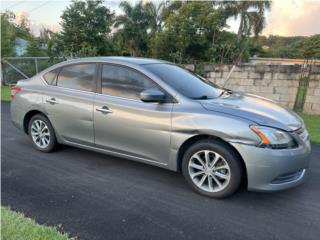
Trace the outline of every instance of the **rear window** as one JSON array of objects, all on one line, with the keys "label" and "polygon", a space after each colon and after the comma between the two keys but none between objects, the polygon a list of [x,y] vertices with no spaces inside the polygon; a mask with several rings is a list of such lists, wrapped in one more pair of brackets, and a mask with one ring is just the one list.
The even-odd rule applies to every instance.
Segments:
[{"label": "rear window", "polygon": [[57,86],[73,89],[92,92],[94,89],[94,77],[96,66],[96,64],[90,64],[76,64],[63,67],[58,76]]},{"label": "rear window", "polygon": [[59,69],[55,69],[51,71],[46,73],[46,74],[43,75],[44,80],[45,80],[48,85],[56,85],[56,78],[57,74],[59,71]]}]

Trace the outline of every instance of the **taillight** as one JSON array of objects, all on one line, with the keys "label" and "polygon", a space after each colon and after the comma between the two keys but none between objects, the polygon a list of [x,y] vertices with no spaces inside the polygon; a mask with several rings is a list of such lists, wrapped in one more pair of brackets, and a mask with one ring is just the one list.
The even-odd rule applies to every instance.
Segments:
[{"label": "taillight", "polygon": [[21,91],[23,89],[19,86],[12,86],[11,89],[11,98],[13,99],[17,93]]}]

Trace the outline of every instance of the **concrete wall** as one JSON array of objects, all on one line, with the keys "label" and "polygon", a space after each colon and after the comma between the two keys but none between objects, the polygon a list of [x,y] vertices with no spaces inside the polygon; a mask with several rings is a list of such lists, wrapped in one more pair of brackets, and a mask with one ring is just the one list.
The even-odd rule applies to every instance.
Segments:
[{"label": "concrete wall", "polygon": [[[295,102],[299,86],[299,82],[302,76],[306,76],[309,77],[309,86],[307,90],[303,111],[310,114],[320,114],[320,65],[316,65],[309,69],[304,69],[303,75],[302,72],[303,69],[301,65],[260,65],[244,64],[242,65],[236,66],[228,82],[224,87],[237,91],[251,93],[271,99],[282,105],[293,109]],[[209,80],[221,86],[223,85],[232,67],[229,65],[205,65],[204,70]]]},{"label": "concrete wall", "polygon": [[318,69],[314,68],[311,72],[309,76],[310,78],[306,96],[303,110],[307,113],[312,114],[320,114],[320,66],[318,66]]}]

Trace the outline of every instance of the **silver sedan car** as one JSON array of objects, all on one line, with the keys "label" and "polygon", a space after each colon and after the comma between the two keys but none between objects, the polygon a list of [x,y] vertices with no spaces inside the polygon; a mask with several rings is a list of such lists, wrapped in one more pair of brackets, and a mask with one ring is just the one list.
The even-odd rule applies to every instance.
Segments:
[{"label": "silver sedan car", "polygon": [[311,150],[307,132],[302,119],[294,113],[265,98],[224,89],[201,77],[169,62],[151,59],[122,57],[99,57],[72,60],[55,65],[29,79],[20,81],[12,89],[11,115],[13,124],[28,134],[34,147],[43,152],[52,152],[60,143],[113,155],[149,164],[175,171],[181,171],[189,185],[196,191],[204,195],[217,198],[229,196],[244,184],[249,190],[264,191],[273,191],[285,189],[298,185],[304,181],[308,170],[309,155]]}]

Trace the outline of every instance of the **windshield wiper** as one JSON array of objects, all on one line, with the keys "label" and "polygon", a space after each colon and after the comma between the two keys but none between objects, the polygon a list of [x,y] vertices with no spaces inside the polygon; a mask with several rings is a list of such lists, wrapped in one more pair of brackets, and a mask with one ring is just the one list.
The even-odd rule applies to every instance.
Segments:
[{"label": "windshield wiper", "polygon": [[192,97],[192,99],[197,100],[202,100],[213,99],[211,98],[210,98],[206,95],[202,95],[204,96],[196,97]]},{"label": "windshield wiper", "polygon": [[223,88],[221,93],[219,97],[220,97],[226,94],[227,92],[229,95],[233,93],[233,91],[232,90]]}]

